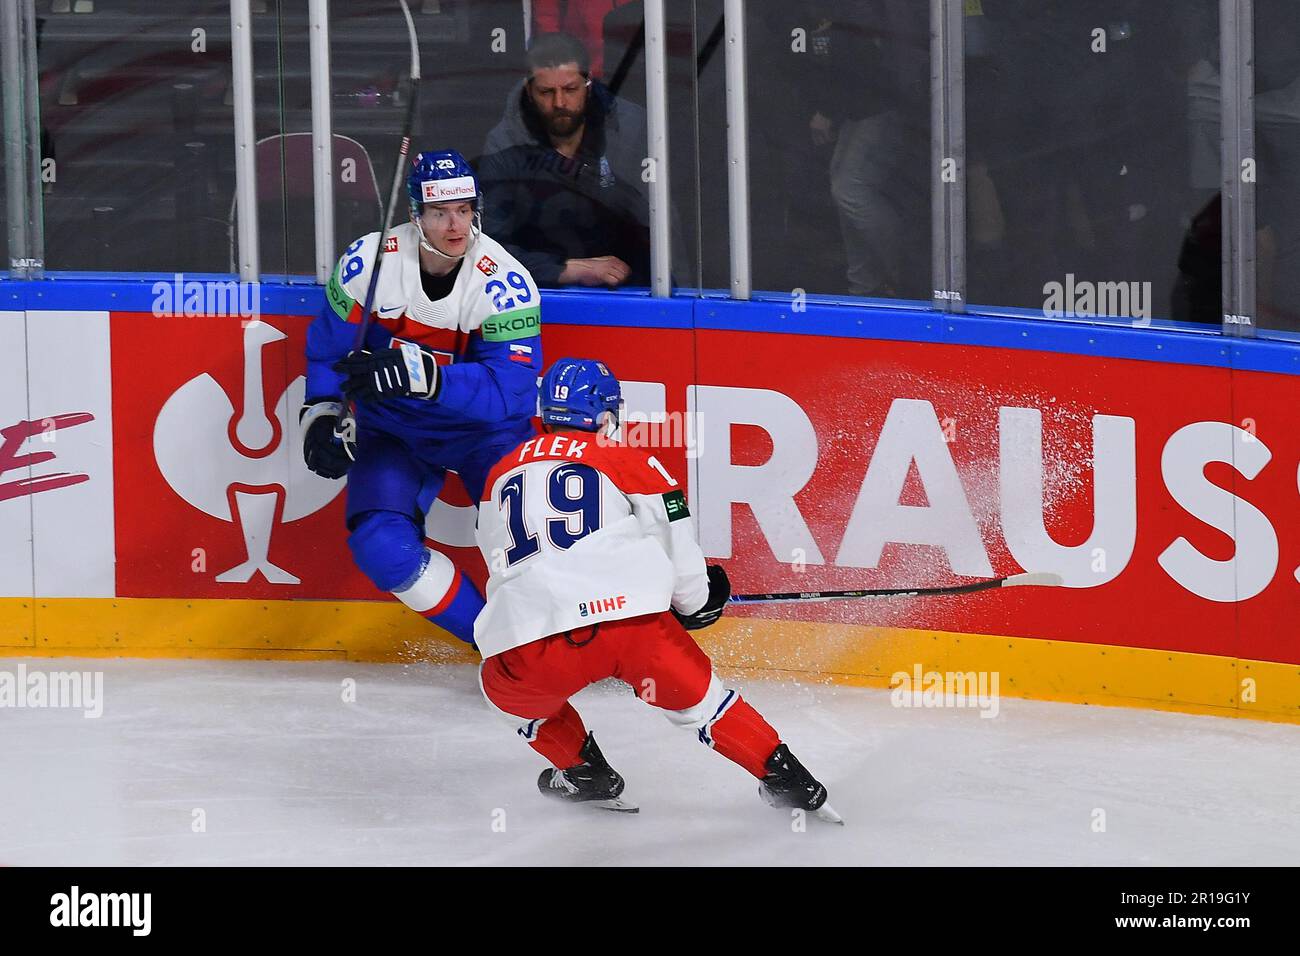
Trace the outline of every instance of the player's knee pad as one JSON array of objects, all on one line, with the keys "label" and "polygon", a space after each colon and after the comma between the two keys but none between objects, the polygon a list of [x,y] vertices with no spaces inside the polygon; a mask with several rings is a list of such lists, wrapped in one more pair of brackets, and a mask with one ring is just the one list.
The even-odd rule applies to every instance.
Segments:
[{"label": "player's knee pad", "polygon": [[370,511],[361,516],[347,540],[358,568],[382,591],[394,591],[411,587],[424,568],[426,551],[421,531],[410,516],[391,511]]},{"label": "player's knee pad", "polygon": [[711,674],[709,685],[701,701],[694,706],[674,711],[665,711],[666,717],[675,725],[684,729],[696,731],[700,741],[708,746],[713,747],[711,728],[740,698],[739,693],[733,689],[724,687],[716,674]]}]

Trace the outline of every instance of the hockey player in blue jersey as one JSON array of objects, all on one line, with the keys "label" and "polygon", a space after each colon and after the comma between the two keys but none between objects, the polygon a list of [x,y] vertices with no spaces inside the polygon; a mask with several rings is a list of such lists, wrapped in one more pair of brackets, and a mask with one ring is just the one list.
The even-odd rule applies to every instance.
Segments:
[{"label": "hockey player in blue jersey", "polygon": [[[539,292],[527,269],[480,229],[481,195],[474,171],[457,151],[417,154],[409,177],[410,221],[389,231],[364,346],[352,351],[381,234],[372,232],[347,247],[327,286],[327,306],[307,331],[307,398],[300,416],[305,461],[312,471],[329,479],[348,475],[347,508],[348,543],[358,566],[377,586],[460,639],[472,643],[474,621],[484,602],[474,585],[445,555],[424,546],[424,518],[450,470],[455,471],[477,503],[488,470],[503,454],[531,436],[541,361]],[[347,399],[356,403],[355,442],[340,427]]]}]

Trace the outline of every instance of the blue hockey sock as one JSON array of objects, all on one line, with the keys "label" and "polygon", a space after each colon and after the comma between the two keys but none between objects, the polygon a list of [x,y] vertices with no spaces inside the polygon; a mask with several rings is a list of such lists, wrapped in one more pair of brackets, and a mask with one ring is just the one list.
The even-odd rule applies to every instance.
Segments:
[{"label": "blue hockey sock", "polygon": [[445,598],[436,606],[422,614],[426,619],[444,629],[466,643],[473,644],[474,638],[474,621],[484,606],[484,600],[473,583],[464,572],[458,572]]},{"label": "blue hockey sock", "polygon": [[427,547],[420,568],[404,585],[393,592],[401,601],[430,621],[467,643],[473,644],[473,628],[475,619],[485,603],[472,581],[444,555]]}]

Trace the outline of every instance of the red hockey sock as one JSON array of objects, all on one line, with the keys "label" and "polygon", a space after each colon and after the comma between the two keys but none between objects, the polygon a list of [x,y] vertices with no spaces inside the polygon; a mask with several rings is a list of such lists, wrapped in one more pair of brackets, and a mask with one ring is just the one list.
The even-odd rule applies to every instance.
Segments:
[{"label": "red hockey sock", "polygon": [[754,708],[740,697],[726,711],[709,730],[714,749],[759,779],[766,775],[765,763],[780,743],[779,735]]},{"label": "red hockey sock", "polygon": [[567,769],[582,763],[580,754],[587,732],[580,716],[570,703],[566,702],[557,714],[545,720],[538,729],[535,738],[529,742],[531,747],[550,761],[557,769]]}]

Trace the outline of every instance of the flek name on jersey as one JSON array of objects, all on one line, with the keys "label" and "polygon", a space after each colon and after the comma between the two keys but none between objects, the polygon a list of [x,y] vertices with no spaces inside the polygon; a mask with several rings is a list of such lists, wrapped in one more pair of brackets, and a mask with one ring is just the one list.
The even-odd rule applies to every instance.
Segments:
[{"label": "flek name on jersey", "polygon": [[531,346],[512,342],[509,346],[510,352],[510,360],[525,363],[531,363],[533,349]]},{"label": "flek name on jersey", "polygon": [[484,255],[476,262],[476,267],[484,274],[488,276],[494,275],[498,272],[499,268],[498,264],[488,256]]},{"label": "flek name on jersey", "polygon": [[618,595],[610,597],[595,599],[589,602],[580,602],[578,606],[580,617],[586,617],[593,614],[624,609],[626,602],[626,595]]}]

